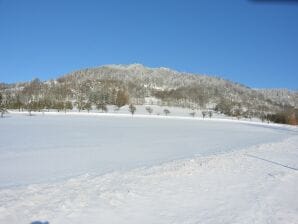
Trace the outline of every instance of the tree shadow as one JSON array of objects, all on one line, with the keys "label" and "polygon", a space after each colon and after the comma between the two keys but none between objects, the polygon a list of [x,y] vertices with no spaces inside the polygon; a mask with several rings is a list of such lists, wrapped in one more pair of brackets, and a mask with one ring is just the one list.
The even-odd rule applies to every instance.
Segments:
[{"label": "tree shadow", "polygon": [[[264,123],[256,124],[245,123],[247,124],[247,125],[259,127],[268,129],[272,129],[285,132],[298,133],[298,130],[295,130],[288,127],[296,127],[294,126],[284,127],[280,126],[264,125]],[[283,125],[282,123],[281,125]]]},{"label": "tree shadow", "polygon": [[258,159],[263,161],[268,162],[272,164],[273,164],[284,167],[290,169],[297,171],[298,171],[298,169],[294,167],[289,167],[291,166],[286,165],[273,161],[263,158],[259,157],[254,155],[246,154],[247,156],[253,158]]},{"label": "tree shadow", "polygon": [[0,119],[12,118],[11,117],[13,116],[8,115],[4,115],[2,118],[0,115]]},{"label": "tree shadow", "polygon": [[38,116],[35,114],[25,114],[25,116],[33,117],[34,116]]}]

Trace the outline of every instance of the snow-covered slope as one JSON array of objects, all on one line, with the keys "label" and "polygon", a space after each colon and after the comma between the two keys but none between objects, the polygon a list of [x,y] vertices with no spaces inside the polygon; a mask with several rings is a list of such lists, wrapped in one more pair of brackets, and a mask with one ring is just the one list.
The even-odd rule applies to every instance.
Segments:
[{"label": "snow-covered slope", "polygon": [[149,166],[176,159],[187,158],[197,155],[210,155],[244,148],[253,145],[281,140],[293,134],[285,129],[276,129],[248,124],[225,122],[212,122],[207,119],[203,121],[191,118],[185,119],[152,119],[153,116],[134,117],[117,115],[113,116],[108,116],[104,114],[97,114],[100,116],[85,116],[62,113],[56,116],[41,116],[13,115],[1,120],[0,132],[2,133],[0,144],[0,187],[40,182],[65,178],[85,173],[96,174],[101,174],[115,170],[134,168],[140,166]]},{"label": "snow-covered slope", "polygon": [[298,223],[298,204],[297,200],[298,190],[298,132],[297,128],[279,125],[266,125],[253,123],[223,120],[203,120],[186,117],[182,118],[139,115],[135,117],[113,114],[79,115],[74,113],[65,115],[55,114],[42,116],[38,115],[30,117],[23,114],[11,114],[0,121],[0,223],[7,224],[30,223],[36,221],[47,222],[51,224],[112,223],[208,223]]}]

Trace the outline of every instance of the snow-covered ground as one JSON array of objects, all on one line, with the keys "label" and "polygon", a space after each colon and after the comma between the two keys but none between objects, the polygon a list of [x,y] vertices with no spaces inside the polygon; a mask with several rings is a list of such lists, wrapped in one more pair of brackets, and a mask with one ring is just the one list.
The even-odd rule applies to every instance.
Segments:
[{"label": "snow-covered ground", "polygon": [[[149,115],[148,111],[145,109],[149,106],[152,110],[151,118],[161,117],[165,116],[164,111],[166,109],[171,113],[166,117],[173,118],[193,118],[189,113],[195,112],[195,118],[202,118],[202,111],[208,111],[208,109],[195,109],[193,110],[189,108],[175,107],[162,106],[156,105],[151,105],[135,105],[136,108],[135,115],[140,116],[145,116]],[[116,107],[113,105],[107,105],[107,113],[104,113],[98,110],[92,109],[89,113],[85,110],[80,112],[75,108],[71,111],[67,111],[67,114],[75,114],[86,115],[91,116],[89,115],[110,116],[121,116],[130,115],[128,104],[120,108]],[[223,114],[213,111],[212,118],[221,119],[237,120],[237,117],[229,117]],[[45,114],[62,114],[64,112],[57,113],[57,110],[50,110],[50,113],[46,109]],[[260,119],[256,118],[249,119],[241,118],[242,121],[255,121],[260,122]],[[18,110],[10,111],[10,112],[13,113],[21,114],[19,113],[28,114],[28,111],[18,112]],[[42,112],[31,112],[34,114],[42,114]]]},{"label": "snow-covered ground", "polygon": [[58,223],[298,223],[298,132],[297,128],[279,125],[267,125],[216,120],[182,119],[153,119],[149,116],[119,116],[95,115],[83,116],[74,114],[50,116],[25,116],[21,114],[11,114],[0,122],[0,223],[29,223],[33,221],[47,221],[51,224]]}]

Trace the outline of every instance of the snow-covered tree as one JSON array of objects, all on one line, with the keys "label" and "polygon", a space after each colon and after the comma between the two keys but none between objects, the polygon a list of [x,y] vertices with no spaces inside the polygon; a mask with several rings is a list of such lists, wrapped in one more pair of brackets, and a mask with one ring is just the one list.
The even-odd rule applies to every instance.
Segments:
[{"label": "snow-covered tree", "polygon": [[139,64],[133,64],[131,65],[111,65],[88,69],[79,70],[63,76],[56,80],[44,81],[36,79],[29,82],[14,84],[0,84],[0,92],[5,95],[6,107],[10,109],[16,109],[20,110],[26,107],[32,101],[42,103],[39,108],[53,109],[53,102],[62,102],[69,101],[74,102],[79,111],[84,109],[85,103],[89,101],[96,106],[99,104],[114,105],[120,108],[128,103],[137,104],[144,104],[146,96],[154,98],[157,105],[205,109],[208,104],[215,104],[215,110],[229,116],[235,116],[235,109],[240,107],[242,116],[248,116],[244,108],[252,112],[254,116],[261,117],[262,113],[269,114],[274,114],[279,113],[289,106],[293,108],[298,108],[298,92],[286,90],[262,90],[252,89],[243,85],[216,77],[197,74],[182,73],[170,69],[162,68],[149,68]]},{"label": "snow-covered tree", "polygon": [[2,94],[0,92],[0,108],[1,118],[3,118],[5,113],[7,112],[7,111],[3,98]]}]

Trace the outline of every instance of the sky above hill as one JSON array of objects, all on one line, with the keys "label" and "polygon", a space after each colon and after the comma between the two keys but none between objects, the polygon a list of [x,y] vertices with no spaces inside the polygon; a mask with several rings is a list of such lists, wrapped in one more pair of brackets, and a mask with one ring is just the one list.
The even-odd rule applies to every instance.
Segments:
[{"label": "sky above hill", "polygon": [[98,66],[106,64],[121,64],[140,63],[150,67],[168,67],[176,70],[202,74],[215,75],[256,88],[270,88],[274,87],[298,89],[298,4],[293,1],[287,1],[283,3],[276,1],[232,0],[225,1],[209,0],[105,0],[42,0],[0,0],[0,82],[13,82],[30,80],[37,77],[43,80],[47,80],[78,69]]}]

